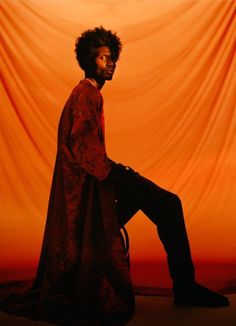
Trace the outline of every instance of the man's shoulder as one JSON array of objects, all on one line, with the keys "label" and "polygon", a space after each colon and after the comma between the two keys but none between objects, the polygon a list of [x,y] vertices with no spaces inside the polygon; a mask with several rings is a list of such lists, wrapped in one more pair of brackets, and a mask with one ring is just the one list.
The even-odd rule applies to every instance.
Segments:
[{"label": "man's shoulder", "polygon": [[89,82],[85,80],[83,80],[79,82],[79,83],[74,89],[72,92],[72,96],[73,100],[72,101],[75,106],[76,107],[80,107],[81,105],[85,105],[89,107],[96,107],[98,111],[102,110],[103,104],[103,99],[101,94],[99,90]]},{"label": "man's shoulder", "polygon": [[65,108],[69,108],[71,110],[72,108],[72,110],[85,105],[89,107],[95,107],[99,110],[101,110],[103,105],[103,99],[101,94],[99,90],[94,87],[94,86],[87,83],[82,80],[75,86],[70,95],[65,105]]}]

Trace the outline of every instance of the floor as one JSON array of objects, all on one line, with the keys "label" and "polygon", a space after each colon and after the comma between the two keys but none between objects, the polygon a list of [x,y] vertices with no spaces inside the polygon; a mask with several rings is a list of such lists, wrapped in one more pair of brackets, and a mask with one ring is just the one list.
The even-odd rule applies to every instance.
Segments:
[{"label": "floor", "polygon": [[[172,304],[172,298],[168,297],[150,296],[136,296],[136,312],[134,318],[126,326],[236,326],[236,294],[232,294],[228,296],[231,304],[229,307],[216,309],[212,308],[202,308],[178,307]],[[38,321],[33,321],[18,317],[13,316],[0,312],[0,326],[49,326],[50,324]]]}]

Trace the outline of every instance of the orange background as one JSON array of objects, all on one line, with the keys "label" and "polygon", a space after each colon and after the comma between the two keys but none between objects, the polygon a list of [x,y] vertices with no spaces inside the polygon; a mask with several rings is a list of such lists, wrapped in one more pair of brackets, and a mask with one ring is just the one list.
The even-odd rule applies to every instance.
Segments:
[{"label": "orange background", "polygon": [[[231,268],[225,268],[220,278],[230,278],[236,263],[235,209],[236,193],[236,136],[235,87],[236,81],[234,47],[235,37],[233,27],[234,1],[79,1],[73,0],[36,1],[1,1],[1,91],[0,138],[0,203],[1,211],[0,234],[0,271],[3,279],[8,277],[15,269],[17,276],[27,275],[27,270],[35,270],[39,256],[44,228],[50,187],[56,150],[57,123],[63,106],[73,87],[83,78],[83,74],[77,65],[73,51],[75,39],[86,29],[101,25],[118,33],[123,43],[123,49],[113,81],[107,83],[102,91],[105,100],[106,142],[108,155],[114,160],[130,166],[162,187],[178,194],[182,200],[194,260],[220,264],[231,264]],[[165,256],[154,226],[140,211],[127,225],[131,243],[131,257],[133,264],[165,260]]]}]

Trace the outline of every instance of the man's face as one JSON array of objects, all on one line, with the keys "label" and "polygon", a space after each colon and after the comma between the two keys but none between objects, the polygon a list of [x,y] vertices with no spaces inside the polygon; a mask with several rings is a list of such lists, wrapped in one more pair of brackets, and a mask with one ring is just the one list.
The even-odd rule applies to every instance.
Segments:
[{"label": "man's face", "polygon": [[99,79],[100,80],[104,81],[107,80],[111,80],[113,76],[116,65],[115,61],[109,48],[110,47],[104,46],[102,46],[97,48],[97,56],[95,60],[96,69],[95,70],[95,75],[94,77]]}]

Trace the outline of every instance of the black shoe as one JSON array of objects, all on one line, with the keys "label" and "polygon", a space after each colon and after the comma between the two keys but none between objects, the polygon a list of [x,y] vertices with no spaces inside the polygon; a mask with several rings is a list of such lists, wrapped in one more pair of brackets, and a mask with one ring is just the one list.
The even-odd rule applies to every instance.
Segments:
[{"label": "black shoe", "polygon": [[173,288],[174,296],[174,303],[177,305],[182,305],[200,307],[215,307],[213,308],[221,307],[225,307],[230,305],[228,298],[224,296],[214,292],[208,289],[197,283],[194,282],[187,285],[179,285],[174,284]]}]

